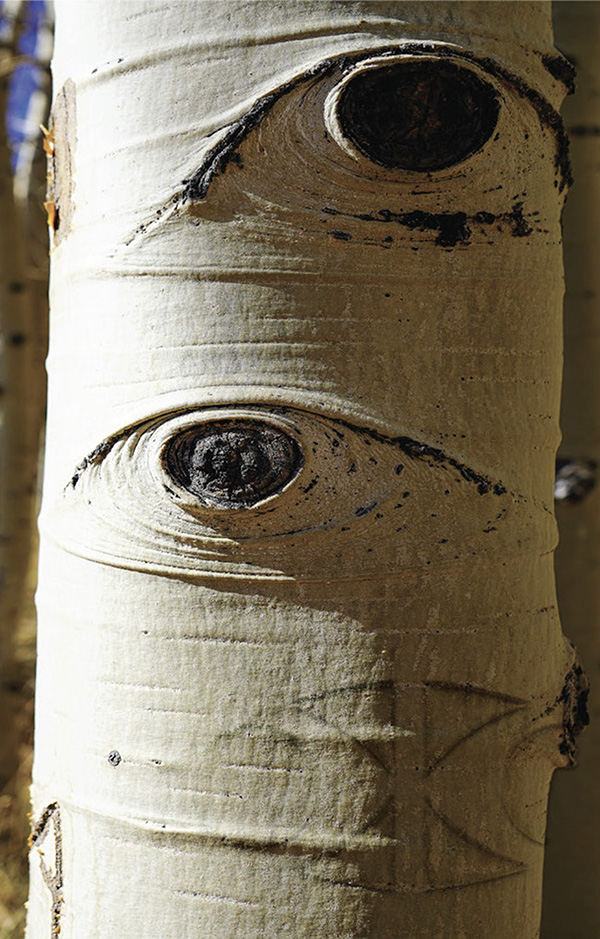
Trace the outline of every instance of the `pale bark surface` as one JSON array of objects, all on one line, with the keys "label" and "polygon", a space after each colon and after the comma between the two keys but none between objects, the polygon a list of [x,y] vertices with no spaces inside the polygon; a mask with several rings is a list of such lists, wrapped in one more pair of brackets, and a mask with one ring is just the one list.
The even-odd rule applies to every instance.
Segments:
[{"label": "pale bark surface", "polygon": [[[553,768],[571,760],[578,679],[558,621],[554,583],[553,457],[558,438],[562,279],[559,221],[567,174],[558,108],[564,96],[546,3],[293,3],[64,3],[59,5],[55,67],[55,234],[48,440],[43,518],[34,847],[28,939],[46,939],[51,925],[68,939],[122,936],[379,939],[387,937],[533,939],[538,929],[547,790]],[[472,156],[430,173],[385,168],[355,149],[335,118],[346,87],[358,75],[427,61],[490,87],[499,107],[492,134]],[[209,430],[231,451],[235,426],[249,436],[244,446],[264,471],[251,485],[214,487],[217,445],[206,443]]]},{"label": "pale bark surface", "polygon": [[546,939],[586,939],[600,934],[600,837],[600,713],[598,692],[600,681],[600,489],[594,482],[600,462],[600,267],[597,260],[600,250],[600,73],[598,50],[600,42],[600,6],[596,3],[571,2],[555,4],[556,44],[572,58],[577,68],[577,92],[565,102],[564,115],[571,142],[574,182],[563,218],[566,276],[565,317],[565,365],[561,418],[562,440],[558,456],[564,461],[557,510],[561,540],[556,555],[557,588],[564,630],[576,645],[591,685],[590,728],[583,739],[576,773],[555,776],[550,804],[542,934]]}]

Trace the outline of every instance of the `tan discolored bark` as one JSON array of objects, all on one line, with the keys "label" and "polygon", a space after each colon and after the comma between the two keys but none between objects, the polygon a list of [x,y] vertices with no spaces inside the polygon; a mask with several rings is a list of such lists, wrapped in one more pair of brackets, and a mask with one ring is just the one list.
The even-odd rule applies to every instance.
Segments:
[{"label": "tan discolored bark", "polygon": [[591,684],[591,726],[583,741],[577,771],[572,774],[558,774],[553,783],[549,820],[542,935],[548,939],[585,939],[600,934],[600,788],[597,782],[600,764],[600,728],[598,708],[598,688],[600,680],[600,596],[598,591],[600,528],[600,491],[596,483],[600,454],[600,332],[598,324],[600,287],[597,256],[600,244],[600,222],[597,209],[600,192],[600,74],[597,51],[600,34],[600,9],[597,3],[555,3],[556,43],[574,60],[577,71],[577,92],[565,102],[564,113],[570,135],[575,182],[563,217],[566,276],[565,319],[565,366],[561,418],[563,439],[560,447],[557,512],[561,540],[556,555],[557,589],[564,629],[577,647]]},{"label": "tan discolored bark", "polygon": [[[534,939],[538,931],[547,788],[554,767],[570,763],[580,719],[580,677],[557,617],[552,558],[556,535],[551,502],[560,381],[562,276],[559,220],[569,170],[558,108],[565,92],[552,42],[549,6],[538,3],[146,3],[60,5],[54,85],[74,84],[77,119],[71,227],[54,250],[49,421],[44,500],[34,810],[42,867],[33,853],[28,939],[45,938],[52,922],[65,938],[155,934],[167,937],[374,937]],[[459,145],[444,122],[450,85],[462,132]],[[358,102],[365,89],[379,89],[373,116]]]}]

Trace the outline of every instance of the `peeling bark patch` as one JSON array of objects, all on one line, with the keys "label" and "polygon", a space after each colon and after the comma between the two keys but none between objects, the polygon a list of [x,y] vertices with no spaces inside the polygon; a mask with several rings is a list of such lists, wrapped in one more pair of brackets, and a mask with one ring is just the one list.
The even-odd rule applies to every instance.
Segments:
[{"label": "peeling bark patch", "polygon": [[67,79],[55,98],[52,108],[50,120],[50,130],[47,139],[48,170],[47,207],[49,224],[54,233],[53,242],[57,246],[66,236],[70,230],[74,206],[73,199],[73,187],[74,157],[76,146],[76,85],[71,79]]},{"label": "peeling bark patch", "polygon": [[555,138],[555,165],[558,176],[557,186],[560,191],[571,184],[572,178],[568,152],[568,138],[560,115],[540,92],[530,86],[516,74],[506,69],[491,57],[481,57],[474,53],[436,43],[420,42],[408,42],[391,46],[375,49],[368,53],[361,52],[324,60],[256,101],[250,110],[238,121],[228,128],[219,142],[208,151],[202,163],[192,177],[183,181],[183,190],[177,200],[183,203],[206,198],[210,184],[215,177],[225,172],[229,164],[235,160],[236,151],[250,132],[256,128],[278,100],[303,83],[338,72],[341,79],[352,68],[373,58],[381,58],[403,55],[433,55],[440,59],[450,60],[454,63],[467,62],[472,63],[507,85],[534,108],[542,127],[547,128]]},{"label": "peeling bark patch", "polygon": [[237,508],[248,507],[278,492],[298,474],[303,462],[300,448],[294,440],[282,431],[261,421],[245,420],[228,420],[195,426],[178,435],[166,445],[163,455],[165,469],[175,481],[205,504],[225,508]]},{"label": "peeling bark patch", "polygon": [[[37,847],[39,852],[41,875],[50,892],[52,901],[51,916],[51,929],[50,936],[54,939],[59,936],[61,929],[60,919],[63,901],[62,891],[63,887],[62,841],[60,806],[56,801],[46,807],[34,827],[29,839],[30,848]],[[43,852],[40,847],[49,832],[51,824],[54,829],[54,870],[52,871],[46,862]]]},{"label": "peeling bark patch", "polygon": [[428,59],[420,62],[412,60],[369,69],[351,78],[341,95],[337,110],[342,132],[365,157],[386,168],[428,172],[451,167],[477,152],[491,136],[497,124],[499,107],[495,90],[471,71],[444,60],[433,61]]},{"label": "peeling bark patch", "polygon": [[558,700],[563,706],[563,732],[559,748],[560,753],[567,757],[570,765],[576,765],[576,738],[589,723],[589,715],[587,705],[589,693],[589,683],[587,677],[577,660],[565,678],[565,683]]},{"label": "peeling bark patch", "polygon": [[558,501],[565,501],[571,503],[579,503],[595,487],[597,480],[597,463],[592,460],[580,460],[558,459],[556,463],[556,470],[554,490],[554,498]]}]

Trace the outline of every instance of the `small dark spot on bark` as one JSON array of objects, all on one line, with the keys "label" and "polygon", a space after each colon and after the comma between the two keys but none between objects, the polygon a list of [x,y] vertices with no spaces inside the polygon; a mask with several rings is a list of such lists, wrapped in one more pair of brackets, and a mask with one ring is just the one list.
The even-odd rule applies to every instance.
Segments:
[{"label": "small dark spot on bark", "polygon": [[513,234],[517,237],[522,237],[530,235],[533,231],[533,229],[525,219],[523,215],[523,202],[520,201],[515,203],[511,212],[506,215],[511,227]]},{"label": "small dark spot on bark", "polygon": [[480,211],[475,214],[473,218],[474,221],[480,224],[492,224],[496,220],[496,216],[489,212],[484,211]]},{"label": "small dark spot on bark", "polygon": [[404,465],[400,462],[395,468],[395,472],[398,476],[404,469]]},{"label": "small dark spot on bark", "polygon": [[8,286],[9,292],[17,294],[22,292],[25,290],[25,286],[22,282],[18,281],[11,281]]},{"label": "small dark spot on bark", "polygon": [[301,488],[301,489],[304,493],[308,493],[317,483],[319,479],[319,476],[315,476],[311,481],[306,487]]},{"label": "small dark spot on bark", "polygon": [[18,346],[23,345],[26,341],[26,336],[20,332],[16,332],[9,335],[8,340],[10,345],[14,346]]},{"label": "small dark spot on bark", "polygon": [[120,753],[116,749],[110,752],[108,757],[108,761],[111,765],[115,767],[119,765],[122,760]]},{"label": "small dark spot on bark", "polygon": [[350,233],[344,231],[338,230],[331,230],[330,234],[331,234],[333,238],[343,241],[347,241],[351,240],[352,236]]},{"label": "small dark spot on bark", "polygon": [[453,166],[479,150],[492,135],[498,119],[499,107],[494,89],[470,70],[447,61],[415,60],[384,65],[358,73],[348,81],[340,96],[338,115],[342,132],[369,160],[388,168],[427,172]]}]

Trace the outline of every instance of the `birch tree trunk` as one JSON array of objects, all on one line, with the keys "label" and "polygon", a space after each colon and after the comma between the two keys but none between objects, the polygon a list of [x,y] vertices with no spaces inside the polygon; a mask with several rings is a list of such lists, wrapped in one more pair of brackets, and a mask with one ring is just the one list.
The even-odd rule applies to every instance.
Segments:
[{"label": "birch tree trunk", "polygon": [[39,605],[40,629],[29,939],[122,936],[379,939],[388,937],[529,939],[537,935],[547,791],[553,769],[570,761],[579,718],[579,671],[558,625],[552,561],[556,536],[552,499],[560,379],[562,278],[559,220],[569,170],[558,108],[564,94],[564,64],[553,50],[549,6],[544,3],[212,2],[60,3],[56,37],[53,172],[54,235],[49,410]]},{"label": "birch tree trunk", "polygon": [[600,453],[600,282],[598,268],[600,233],[597,208],[600,197],[600,70],[597,53],[600,36],[600,6],[596,3],[555,3],[556,42],[577,65],[577,90],[565,105],[565,118],[571,139],[575,184],[569,198],[563,222],[566,270],[565,325],[565,366],[561,416],[563,440],[559,452],[558,504],[557,511],[561,537],[556,559],[557,589],[566,634],[576,643],[592,687],[591,728],[584,740],[575,777],[559,774],[553,784],[548,834],[543,927],[544,939],[587,939],[600,934],[600,794],[598,783],[600,760],[600,716],[598,694],[600,683],[600,597],[598,586],[600,571],[600,489],[596,484]]}]

